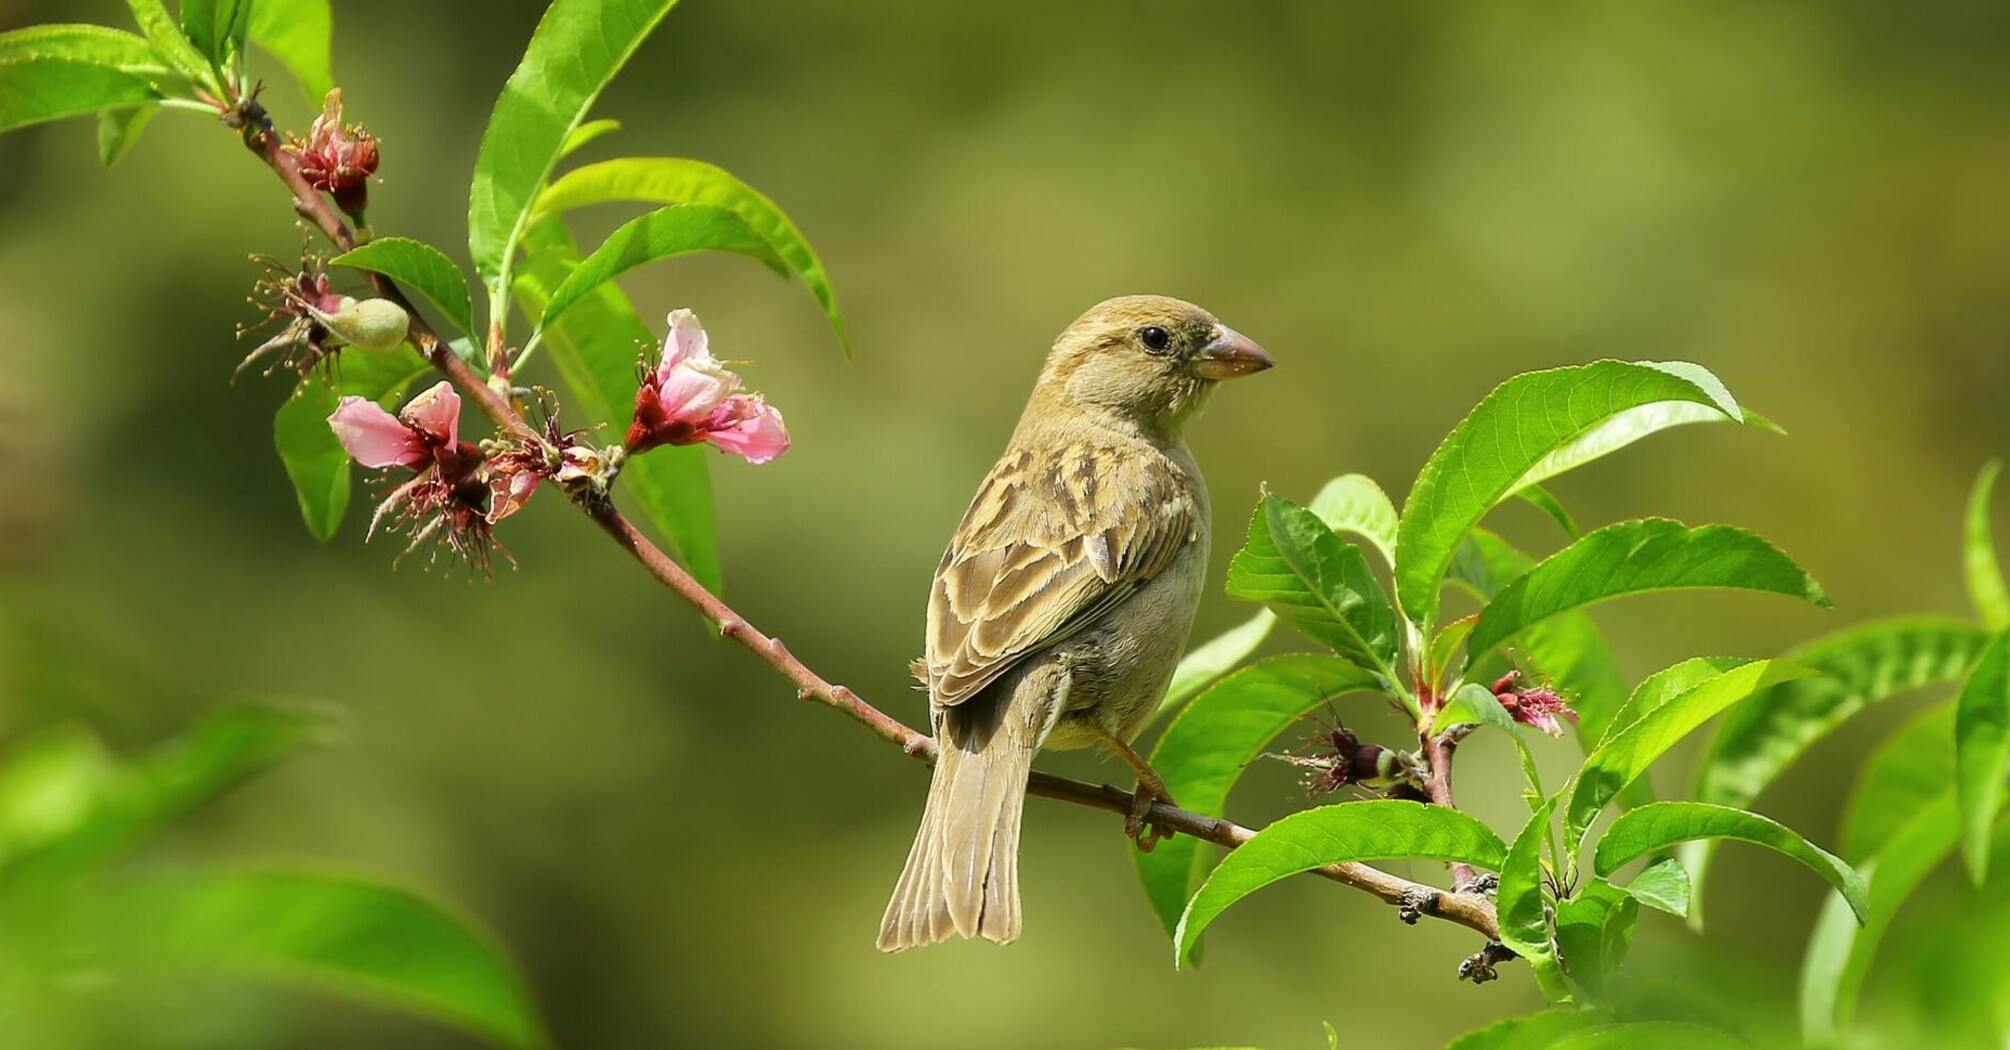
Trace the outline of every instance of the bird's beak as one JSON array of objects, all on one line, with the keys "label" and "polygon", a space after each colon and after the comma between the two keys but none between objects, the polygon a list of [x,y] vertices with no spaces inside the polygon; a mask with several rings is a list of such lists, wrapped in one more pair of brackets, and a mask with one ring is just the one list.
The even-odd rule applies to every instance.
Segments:
[{"label": "bird's beak", "polygon": [[1194,361],[1194,371],[1203,378],[1211,380],[1225,380],[1253,374],[1268,369],[1274,365],[1274,359],[1255,342],[1229,327],[1221,325],[1215,338],[1203,348]]}]

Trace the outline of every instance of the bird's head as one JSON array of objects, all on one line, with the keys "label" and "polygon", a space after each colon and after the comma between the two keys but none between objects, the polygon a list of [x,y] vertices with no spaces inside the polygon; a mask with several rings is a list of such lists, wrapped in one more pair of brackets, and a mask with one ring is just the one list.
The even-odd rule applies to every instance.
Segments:
[{"label": "bird's head", "polygon": [[1047,360],[1040,379],[1041,393],[1068,406],[1103,409],[1151,430],[1173,433],[1199,408],[1209,391],[1220,382],[1268,369],[1275,362],[1261,347],[1194,304],[1165,296],[1137,295],[1112,298],[1088,310],[1059,336]]}]

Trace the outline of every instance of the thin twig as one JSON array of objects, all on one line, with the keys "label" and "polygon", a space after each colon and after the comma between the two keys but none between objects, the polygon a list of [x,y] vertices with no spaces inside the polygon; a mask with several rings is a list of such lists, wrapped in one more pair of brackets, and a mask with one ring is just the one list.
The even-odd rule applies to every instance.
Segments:
[{"label": "thin twig", "polygon": [[[816,701],[848,715],[913,758],[933,763],[935,741],[873,706],[844,686],[834,685],[802,663],[777,639],[762,633],[703,586],[603,498],[584,496],[575,499],[588,515],[656,579],[696,609],[726,637],[743,646],[796,686],[798,698]],[[1495,940],[1499,935],[1493,903],[1481,893],[1443,890],[1407,880],[1365,864],[1346,862],[1315,868],[1315,874],[1372,894],[1386,902],[1461,924]],[[294,209],[344,252],[357,246],[355,236],[329,201],[308,183],[261,106],[252,99],[241,100],[227,120],[242,129],[245,145],[271,168],[293,194]],[[543,440],[504,395],[490,386],[427,325],[403,290],[383,274],[369,274],[377,293],[401,305],[411,317],[411,337],[429,362],[501,429],[519,439],[542,444]],[[1257,832],[1233,822],[1155,802],[1147,817],[1151,823],[1232,849],[1250,840]],[[1037,772],[1029,780],[1028,793],[1121,814],[1130,812],[1132,793]],[[1470,872],[1457,886],[1470,884]]]}]

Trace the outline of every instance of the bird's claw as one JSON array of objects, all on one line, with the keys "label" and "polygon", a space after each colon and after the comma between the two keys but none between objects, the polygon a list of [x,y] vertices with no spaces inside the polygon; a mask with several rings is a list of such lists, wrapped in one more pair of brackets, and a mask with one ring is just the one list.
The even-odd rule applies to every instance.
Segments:
[{"label": "bird's claw", "polygon": [[1173,831],[1165,826],[1147,821],[1147,815],[1155,802],[1177,805],[1168,793],[1140,784],[1133,793],[1131,803],[1125,819],[1124,829],[1126,837],[1132,840],[1141,852],[1151,852],[1160,841],[1173,837]]}]

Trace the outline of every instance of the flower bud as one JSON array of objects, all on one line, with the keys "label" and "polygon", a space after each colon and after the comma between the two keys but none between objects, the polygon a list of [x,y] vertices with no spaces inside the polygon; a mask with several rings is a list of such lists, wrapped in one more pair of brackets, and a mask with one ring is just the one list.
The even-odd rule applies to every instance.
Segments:
[{"label": "flower bud", "polygon": [[408,333],[410,318],[403,308],[389,300],[378,298],[360,300],[344,297],[335,312],[311,311],[315,319],[328,329],[337,342],[367,351],[381,351],[394,349],[403,344]]},{"label": "flower bud", "polygon": [[338,89],[327,93],[322,114],[315,119],[305,140],[295,140],[286,147],[297,156],[301,175],[314,188],[331,193],[341,208],[353,217],[361,215],[367,199],[367,178],[376,171],[380,160],[378,141],[360,125],[342,123],[342,92]]}]

